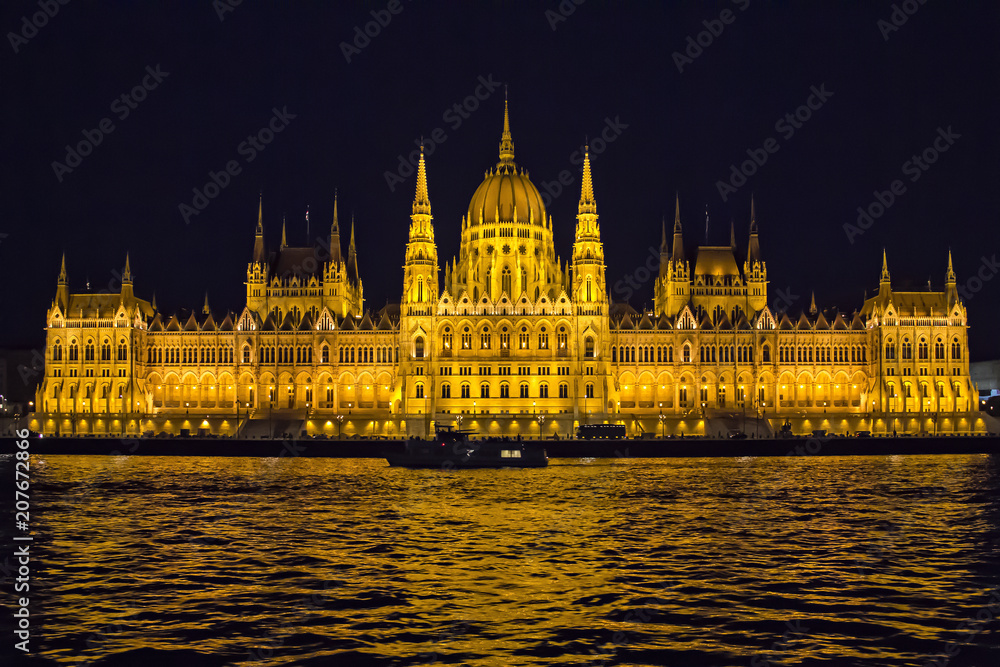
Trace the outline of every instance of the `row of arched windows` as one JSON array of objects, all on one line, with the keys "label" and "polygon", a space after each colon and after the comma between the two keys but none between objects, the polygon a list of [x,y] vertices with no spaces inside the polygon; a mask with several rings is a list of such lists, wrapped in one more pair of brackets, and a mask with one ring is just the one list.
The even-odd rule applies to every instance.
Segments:
[{"label": "row of arched windows", "polygon": [[[96,361],[97,347],[92,339],[88,339],[83,348],[83,361],[88,362]],[[65,355],[67,361],[80,361],[80,346],[76,340],[72,339],[69,344]],[[100,361],[112,361],[112,346],[109,339],[105,339],[100,348]],[[52,361],[64,361],[64,349],[61,341],[57,340],[53,343],[51,357]],[[123,338],[118,346],[119,352],[118,359],[123,361],[127,359],[127,344]]]},{"label": "row of arched windows", "polygon": [[[471,391],[472,387],[470,383],[462,383],[459,387],[459,393],[458,397],[467,399],[472,398]],[[550,398],[549,385],[545,381],[538,384],[538,393],[537,398]],[[530,394],[530,385],[526,383],[521,383],[518,388],[518,398],[533,398]],[[491,384],[483,382],[480,386],[478,398],[491,398]],[[557,386],[558,398],[569,398],[569,383],[561,383]],[[510,384],[502,381],[499,386],[499,398],[510,398]],[[441,385],[441,398],[452,398],[452,385],[446,382]],[[594,398],[594,383],[586,383],[585,388],[585,398]],[[415,386],[415,398],[424,398],[423,384],[418,382]]]},{"label": "row of arched windows", "polygon": [[[908,337],[904,337],[899,347],[900,359],[909,360],[913,359],[913,345]],[[921,337],[918,342],[917,349],[917,359],[922,360],[929,360],[930,348],[927,338]],[[945,360],[945,344],[943,338],[939,337],[934,342],[934,359],[940,361]],[[885,360],[896,360],[897,347],[895,342],[891,338],[886,341],[885,348]],[[958,337],[953,337],[951,344],[951,360],[960,360],[962,356],[960,343]]]},{"label": "row of arched windows", "polygon": [[[611,346],[611,362],[626,363],[672,363],[674,359],[673,346]],[[749,345],[732,345],[722,346],[706,345],[699,348],[699,360],[704,363],[752,363],[754,356],[753,347]],[[691,363],[691,347],[688,343],[682,347],[682,363]],[[766,343],[762,349],[762,362],[770,362],[770,348]]]},{"label": "row of arched windows", "polygon": [[163,365],[192,364],[233,364],[233,348],[229,346],[171,347],[151,347],[147,349],[147,363]]}]

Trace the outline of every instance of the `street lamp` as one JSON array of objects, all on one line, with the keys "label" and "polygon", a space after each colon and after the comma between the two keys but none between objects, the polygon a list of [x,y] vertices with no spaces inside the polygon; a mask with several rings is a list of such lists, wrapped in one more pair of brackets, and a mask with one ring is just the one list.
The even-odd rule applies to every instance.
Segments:
[{"label": "street lamp", "polygon": [[661,409],[659,415],[659,419],[661,427],[661,439],[665,438],[665,421],[666,417],[662,411],[662,402],[661,405]]}]

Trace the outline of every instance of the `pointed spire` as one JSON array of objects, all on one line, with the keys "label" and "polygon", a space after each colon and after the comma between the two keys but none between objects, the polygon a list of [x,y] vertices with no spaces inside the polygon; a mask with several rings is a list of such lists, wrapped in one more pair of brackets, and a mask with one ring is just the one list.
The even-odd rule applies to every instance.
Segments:
[{"label": "pointed spire", "polygon": [[286,226],[285,216],[283,214],[282,225],[282,234],[280,248],[282,250],[287,247]]},{"label": "pointed spire", "polygon": [[592,176],[589,154],[589,146],[585,146],[585,153],[582,171],[582,176],[581,195],[578,208],[578,214],[596,214],[596,201],[594,195]]},{"label": "pointed spire", "polygon": [[358,276],[356,252],[355,239],[355,231],[354,216],[352,212],[351,231],[349,246],[347,264],[347,276],[350,281],[355,283],[358,282]]},{"label": "pointed spire", "polygon": [[504,113],[503,130],[500,143],[499,156],[500,160],[497,166],[499,168],[506,166],[514,167],[514,147],[510,130],[507,94],[505,89],[505,102]]},{"label": "pointed spire", "polygon": [[890,276],[889,271],[887,265],[887,261],[886,252],[883,248],[883,260],[881,273],[880,278],[880,284],[890,284]]},{"label": "pointed spire", "polygon": [[342,261],[339,231],[338,206],[338,191],[335,187],[335,196],[333,218],[331,226],[330,257],[331,263],[337,264]]},{"label": "pointed spire", "polygon": [[67,284],[66,260],[65,251],[62,255],[62,259],[60,272],[58,278],[58,284]]},{"label": "pointed spire", "polygon": [[736,246],[735,225],[734,221],[731,217],[731,232],[730,237],[731,235],[730,242],[731,247],[735,252]]},{"label": "pointed spire", "polygon": [[256,231],[257,235],[263,235],[262,220],[262,190],[259,195],[259,202],[258,219]]},{"label": "pointed spire", "polygon": [[124,284],[132,282],[132,277],[130,267],[130,262],[129,255],[127,252],[126,259],[124,269],[122,275],[122,283]]},{"label": "pointed spire", "polygon": [[810,314],[815,316],[818,311],[816,304],[815,296],[815,292],[813,290],[811,297],[811,301],[809,309]]},{"label": "pointed spire", "polygon": [[666,231],[666,219],[665,214],[662,219],[661,240],[661,245],[660,247],[661,255],[668,252],[667,236]]},{"label": "pointed spire", "polygon": [[949,247],[948,254],[948,263],[946,277],[946,284],[950,285],[954,285],[956,282],[956,278],[955,273],[953,267],[951,251]]},{"label": "pointed spire", "polygon": [[675,216],[671,260],[673,262],[679,262],[683,263],[685,260],[679,205],[679,194],[675,194]]},{"label": "pointed spire", "polygon": [[263,236],[262,213],[262,193],[260,193],[259,200],[258,219],[255,232],[255,239],[253,255],[253,263],[264,262],[264,243]]},{"label": "pointed spire", "polygon": [[747,258],[747,267],[750,268],[753,263],[761,261],[761,257],[759,243],[755,209],[755,203],[753,195],[751,195],[750,230],[750,234]]},{"label": "pointed spire", "polygon": [[210,315],[210,310],[207,290],[205,293],[204,304],[202,309],[202,313],[206,315]]},{"label": "pointed spire", "polygon": [[431,215],[431,206],[429,198],[424,151],[423,145],[421,142],[415,196],[412,209],[414,215],[420,214],[427,215]]}]

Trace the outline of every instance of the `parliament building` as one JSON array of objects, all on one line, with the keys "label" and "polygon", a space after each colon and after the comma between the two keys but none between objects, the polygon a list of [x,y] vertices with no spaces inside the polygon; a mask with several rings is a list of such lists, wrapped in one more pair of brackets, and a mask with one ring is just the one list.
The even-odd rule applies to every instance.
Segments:
[{"label": "parliament building", "polygon": [[352,229],[345,257],[335,202],[328,247],[288,247],[284,227],[277,251],[268,250],[259,206],[251,259],[246,269],[246,303],[240,312],[221,314],[208,308],[169,315],[135,294],[127,257],[119,294],[70,293],[64,256],[54,299],[46,315],[45,376],[38,387],[30,427],[45,434],[206,434],[260,437],[275,434],[346,436],[427,436],[439,424],[457,425],[483,434],[532,438],[572,435],[581,423],[621,423],[631,435],[725,434],[728,429],[768,436],[788,421],[794,432],[963,433],[982,431],[976,389],[970,380],[966,308],[959,298],[949,253],[943,291],[895,291],[884,255],[878,291],[853,313],[817,309],[814,303],[800,313],[776,312],[768,307],[768,276],[752,202],[746,251],[739,254],[734,234],[729,245],[686,248],[678,206],[670,235],[664,223],[652,310],[610,301],[599,217],[589,156],[585,156],[572,255],[566,262],[554,254],[554,224],[536,187],[516,161],[506,104],[497,164],[486,173],[462,219],[459,256],[439,261],[426,163],[421,153],[410,220],[400,301],[376,311],[367,310]]}]

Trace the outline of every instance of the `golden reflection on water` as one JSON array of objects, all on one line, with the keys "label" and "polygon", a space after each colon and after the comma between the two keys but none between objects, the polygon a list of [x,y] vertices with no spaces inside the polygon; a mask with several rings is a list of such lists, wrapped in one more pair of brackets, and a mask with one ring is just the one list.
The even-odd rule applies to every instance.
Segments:
[{"label": "golden reflection on water", "polygon": [[[33,525],[42,576],[31,589],[44,620],[39,636],[43,656],[65,662],[139,649],[192,650],[238,664],[283,664],[338,655],[342,664],[584,665],[792,664],[808,659],[920,665],[963,637],[955,628],[986,605],[1000,584],[998,462],[985,456],[868,458],[860,457],[553,461],[548,469],[441,472],[391,469],[381,460],[49,456],[33,458]],[[966,638],[962,656],[996,665],[997,627]]]}]

